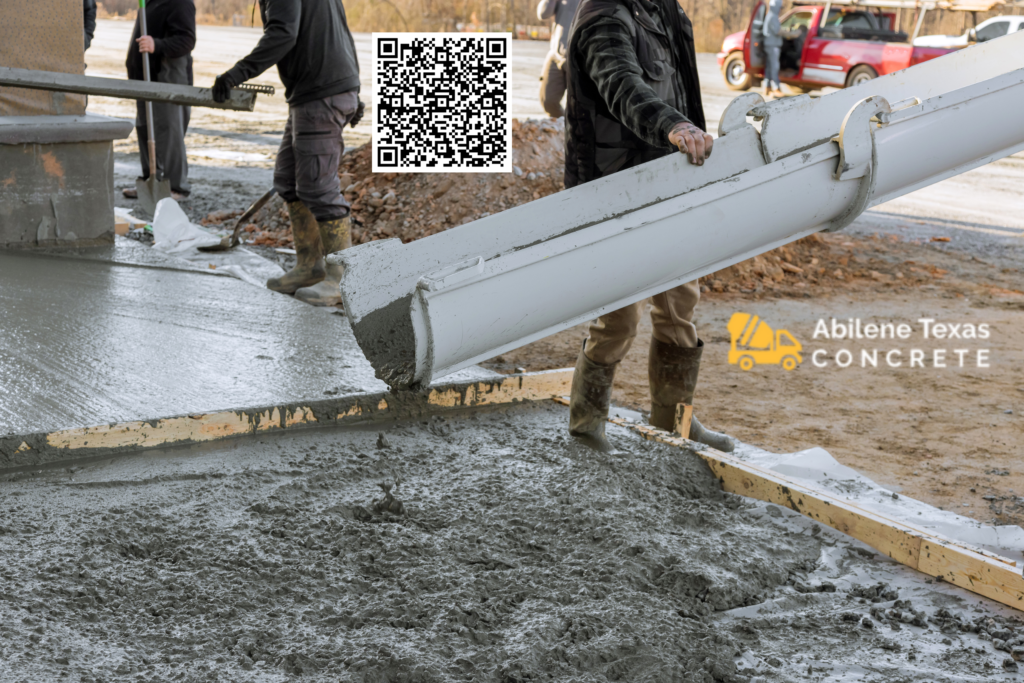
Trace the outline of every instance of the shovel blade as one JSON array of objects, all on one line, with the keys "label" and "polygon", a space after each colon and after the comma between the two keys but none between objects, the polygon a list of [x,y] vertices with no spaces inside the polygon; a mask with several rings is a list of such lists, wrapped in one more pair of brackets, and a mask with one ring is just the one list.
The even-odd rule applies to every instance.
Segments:
[{"label": "shovel blade", "polygon": [[151,215],[155,214],[156,205],[160,200],[171,197],[171,190],[169,180],[158,180],[152,175],[147,179],[136,179],[136,186],[138,200],[142,208]]}]

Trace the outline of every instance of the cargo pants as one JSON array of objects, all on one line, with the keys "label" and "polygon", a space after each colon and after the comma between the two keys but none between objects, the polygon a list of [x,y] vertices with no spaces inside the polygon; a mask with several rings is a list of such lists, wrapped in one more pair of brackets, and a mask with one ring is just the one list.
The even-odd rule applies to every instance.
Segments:
[{"label": "cargo pants", "polygon": [[[664,343],[682,347],[693,348],[698,346],[697,331],[692,321],[700,293],[698,281],[692,281],[651,297],[652,306],[651,313],[654,337]],[[645,302],[641,301],[604,315],[591,324],[584,349],[585,354],[592,362],[608,365],[620,362],[626,355],[637,333]]]},{"label": "cargo pants", "polygon": [[560,58],[554,53],[548,53],[541,73],[540,102],[546,113],[553,118],[558,118],[564,115],[564,110],[561,104],[561,100],[565,96],[567,88],[567,80],[565,64],[565,60]]},{"label": "cargo pants", "polygon": [[[157,177],[168,180],[173,191],[188,195],[191,189],[188,177],[188,166],[185,139],[190,121],[191,107],[155,101],[152,105],[155,132]],[[158,82],[185,85],[191,85],[189,73],[189,56],[162,60]],[[144,102],[137,101],[136,127],[142,171],[142,178],[147,179],[150,173],[148,146],[149,135]]]},{"label": "cargo pants", "polygon": [[358,105],[357,91],[350,91],[290,107],[284,133],[277,156],[274,173],[274,188],[286,203],[301,200],[319,222],[341,219],[350,213],[350,204],[342,195],[338,173],[341,157],[344,151],[343,129],[355,113]]}]

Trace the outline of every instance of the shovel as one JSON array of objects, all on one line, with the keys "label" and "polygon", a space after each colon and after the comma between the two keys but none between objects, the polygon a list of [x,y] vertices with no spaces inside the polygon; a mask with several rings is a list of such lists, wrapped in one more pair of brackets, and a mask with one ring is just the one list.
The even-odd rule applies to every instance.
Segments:
[{"label": "shovel", "polygon": [[216,245],[198,247],[198,250],[204,252],[216,252],[225,251],[235,247],[239,244],[239,234],[242,226],[260,210],[264,207],[269,200],[275,195],[276,190],[272,188],[253,203],[239,218],[234,228],[232,235],[223,237],[220,243]]},{"label": "shovel", "polygon": [[[156,206],[160,200],[171,197],[171,190],[169,180],[157,180],[157,170],[155,132],[153,118],[152,102],[146,100],[145,105],[146,122],[148,137],[149,178],[136,180],[136,190],[141,207],[151,215],[155,214]],[[139,0],[139,11],[141,26],[141,35],[148,35],[147,22],[145,8],[145,0]],[[149,54],[143,51],[142,55],[144,79],[147,83],[151,81],[149,58]]]}]

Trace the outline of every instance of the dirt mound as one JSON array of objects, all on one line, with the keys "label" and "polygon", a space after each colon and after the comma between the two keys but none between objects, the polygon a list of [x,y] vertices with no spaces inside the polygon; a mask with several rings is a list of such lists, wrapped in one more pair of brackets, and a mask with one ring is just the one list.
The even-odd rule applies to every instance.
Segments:
[{"label": "dirt mound", "polygon": [[948,271],[930,264],[919,264],[906,258],[895,236],[863,238],[837,234],[817,233],[714,273],[702,280],[702,291],[752,294],[764,292],[790,293],[811,287],[818,290],[849,286],[858,282],[875,284],[908,285],[929,283],[946,275]]},{"label": "dirt mound", "polygon": [[[519,121],[513,118],[513,173],[372,173],[372,145],[366,144],[344,155],[339,171],[343,190],[353,209],[353,244],[359,244],[381,239],[396,237],[409,242],[548,195],[563,189],[564,150],[562,121],[548,119]],[[275,197],[245,228],[249,244],[288,248],[294,246],[286,207],[280,197]],[[211,213],[202,223],[212,227],[231,227],[231,220],[242,213],[238,211]]]}]

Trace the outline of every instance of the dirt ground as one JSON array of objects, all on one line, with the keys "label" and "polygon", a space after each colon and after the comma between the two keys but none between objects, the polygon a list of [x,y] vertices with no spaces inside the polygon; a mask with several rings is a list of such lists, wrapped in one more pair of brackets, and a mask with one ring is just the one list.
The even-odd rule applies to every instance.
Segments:
[{"label": "dirt ground", "polygon": [[[838,235],[824,237],[812,253],[831,273],[847,264],[843,281],[830,277],[814,286],[807,283],[813,275],[776,272],[780,282],[742,287],[732,272],[706,278],[696,324],[707,346],[695,404],[703,423],[770,450],[784,453],[822,445],[841,462],[911,497],[987,522],[1021,524],[1024,512],[1024,469],[1020,466],[1024,436],[1024,352],[1020,343],[1024,330],[1024,277],[1019,270],[1003,269],[946,248],[943,242],[915,244],[884,239],[860,239]],[[728,362],[730,335],[726,326],[733,312],[755,313],[775,328],[788,329],[804,346],[804,362],[790,373],[779,366],[757,366],[746,372]],[[860,318],[862,323],[903,322],[920,331],[919,319],[932,318],[939,322],[989,324],[991,339],[923,340],[919,334],[906,341],[842,341],[812,338],[819,318],[830,324],[832,319]],[[529,371],[573,366],[587,326],[582,325],[506,354],[484,365],[505,373],[519,366]],[[647,353],[651,334],[650,318],[645,316],[634,344],[616,376],[615,404],[648,411]],[[922,368],[860,367],[860,349],[903,349],[905,359],[911,347],[927,350],[929,362]],[[855,362],[848,368],[836,367],[834,354],[844,347],[854,352]],[[932,349],[948,349],[946,369],[931,367]],[[830,367],[815,367],[809,354],[823,348]],[[977,349],[989,349],[988,369],[975,367]],[[954,349],[969,349],[963,368],[958,367]],[[713,292],[726,279],[733,291]],[[793,264],[810,271],[807,261]]]}]

